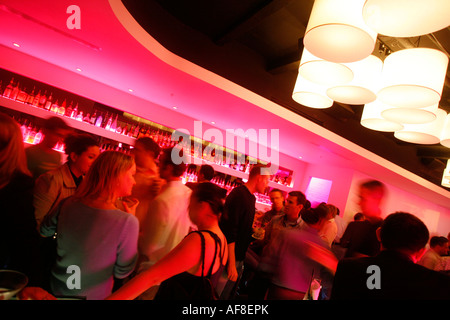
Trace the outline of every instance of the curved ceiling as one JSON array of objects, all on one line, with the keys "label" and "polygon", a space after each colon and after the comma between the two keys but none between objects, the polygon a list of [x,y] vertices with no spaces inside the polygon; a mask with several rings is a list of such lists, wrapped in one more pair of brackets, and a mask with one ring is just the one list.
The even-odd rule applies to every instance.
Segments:
[{"label": "curved ceiling", "polygon": [[[448,207],[449,192],[411,170],[353,141],[344,135],[324,125],[330,116],[326,114],[301,112],[275,94],[279,90],[290,91],[285,87],[286,79],[275,73],[271,74],[271,81],[267,81],[267,71],[259,71],[260,80],[252,82],[259,73],[245,73],[239,79],[240,71],[246,71],[257,65],[266,65],[260,58],[251,62],[243,57],[254,57],[254,52],[247,47],[239,53],[241,64],[236,66],[232,61],[226,62],[230,54],[236,54],[233,48],[243,46],[234,42],[222,50],[215,48],[217,44],[173,18],[154,1],[141,2],[155,7],[150,20],[154,24],[151,32],[147,32],[148,27],[135,15],[120,0],[77,1],[81,14],[81,29],[68,29],[66,23],[69,15],[66,10],[72,1],[1,0],[0,5],[0,45],[1,67],[35,79],[144,118],[176,128],[185,128],[194,133],[194,120],[203,121],[203,130],[214,127],[222,130],[231,129],[279,129],[279,151],[293,158],[302,157],[302,161],[326,165],[332,164],[338,168],[352,168],[370,176],[376,177],[443,206]],[[195,58],[195,50],[210,56],[209,62],[229,72],[223,74]],[[396,144],[383,139],[382,148],[398,148]],[[343,123],[336,120],[332,123],[351,130],[348,119]],[[179,53],[184,50],[186,41],[195,48],[184,54]],[[396,154],[409,154],[404,146],[397,149]],[[184,36],[172,36],[173,29],[178,29]],[[165,29],[169,34],[166,39],[162,34]]]}]

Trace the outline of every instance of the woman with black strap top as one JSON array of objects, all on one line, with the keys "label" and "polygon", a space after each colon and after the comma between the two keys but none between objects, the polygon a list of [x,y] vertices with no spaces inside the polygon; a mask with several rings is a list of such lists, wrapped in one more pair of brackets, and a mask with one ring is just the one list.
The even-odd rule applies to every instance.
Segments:
[{"label": "woman with black strap top", "polygon": [[228,256],[226,239],[219,227],[218,222],[223,210],[224,199],[221,188],[212,183],[206,182],[197,185],[192,194],[189,209],[189,214],[192,221],[199,229],[188,234],[179,245],[154,265],[130,280],[118,290],[108,297],[107,300],[133,300],[153,285],[162,281],[161,285],[155,299],[166,300],[176,300],[187,299],[192,300],[213,298],[205,291],[204,278],[210,278],[213,288],[224,267]]}]

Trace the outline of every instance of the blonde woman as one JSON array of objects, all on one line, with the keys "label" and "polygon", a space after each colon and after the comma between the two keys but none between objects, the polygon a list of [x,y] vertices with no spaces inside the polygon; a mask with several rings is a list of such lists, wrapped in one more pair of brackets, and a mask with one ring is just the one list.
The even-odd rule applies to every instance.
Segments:
[{"label": "blonde woman", "polygon": [[155,300],[206,300],[211,299],[209,288],[204,286],[204,277],[210,278],[212,288],[216,287],[219,278],[226,264],[228,255],[227,241],[219,226],[218,222],[223,211],[224,194],[223,189],[210,182],[204,182],[197,185],[194,189],[190,200],[189,211],[190,218],[199,230],[191,232],[172,250],[156,263],[133,278],[106,299],[111,300],[132,300],[156,284],[162,282],[155,297]]},{"label": "blonde woman", "polygon": [[122,279],[130,275],[134,269],[137,258],[137,245],[139,226],[138,220],[134,215],[137,201],[130,208],[126,202],[122,204],[127,212],[117,209],[118,198],[129,196],[135,183],[134,176],[136,168],[133,158],[123,153],[114,151],[107,151],[100,154],[94,162],[82,182],[73,196],[64,201],[44,219],[40,229],[42,236],[51,236],[57,232],[57,260],[52,270],[51,281],[51,292],[56,296],[74,296],[90,300],[96,300],[103,299],[111,294],[115,278]]},{"label": "blonde woman", "polygon": [[39,272],[37,260],[39,256],[38,247],[39,235],[36,228],[36,222],[34,218],[33,197],[33,180],[27,166],[26,157],[23,142],[23,137],[18,123],[13,119],[4,113],[0,113],[0,269],[12,269],[22,272],[28,276],[30,285],[40,285]]}]

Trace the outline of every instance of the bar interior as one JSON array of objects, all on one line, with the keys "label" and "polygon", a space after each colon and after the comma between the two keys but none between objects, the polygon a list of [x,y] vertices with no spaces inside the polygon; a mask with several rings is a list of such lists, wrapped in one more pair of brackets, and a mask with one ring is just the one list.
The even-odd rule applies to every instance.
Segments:
[{"label": "bar interior", "polygon": [[[76,133],[89,133],[98,140],[99,153],[117,151],[134,157],[136,140],[145,137],[153,139],[161,149],[182,147],[189,161],[180,179],[184,185],[198,182],[200,166],[209,164],[215,170],[211,182],[226,190],[227,196],[236,188],[251,181],[250,172],[254,164],[270,167],[272,173],[264,189],[252,192],[255,197],[253,231],[261,227],[260,217],[273,208],[271,190],[280,189],[285,199],[294,191],[301,191],[314,209],[322,203],[331,204],[340,210],[340,218],[347,226],[361,210],[360,184],[364,181],[377,180],[383,183],[386,191],[381,207],[381,219],[394,212],[407,212],[420,219],[428,228],[429,238],[450,236],[450,79],[447,72],[450,46],[450,6],[444,2],[430,30],[410,30],[407,20],[394,23],[384,20],[378,32],[361,27],[363,16],[355,18],[353,11],[366,12],[371,1],[352,1],[357,9],[338,10],[337,1],[253,1],[241,6],[223,1],[207,1],[179,3],[172,1],[80,0],[73,4],[69,1],[7,1],[0,2],[0,111],[14,118],[21,128],[25,149],[41,143],[44,137],[45,119],[59,117]],[[235,299],[248,299],[252,288],[245,287],[260,270],[245,259],[246,266],[233,293]],[[61,139],[54,148],[66,163],[65,145]],[[320,297],[330,299],[325,276]],[[257,238],[254,232],[249,248],[258,253]],[[346,22],[353,31],[340,38],[338,32],[344,32]],[[436,73],[415,75],[416,69],[432,70]],[[449,271],[448,253],[440,255]],[[412,66],[407,64],[409,50],[412,56]],[[55,291],[53,295],[64,300],[64,295]],[[382,11],[386,8],[372,1]],[[330,245],[340,243],[333,239]]]}]

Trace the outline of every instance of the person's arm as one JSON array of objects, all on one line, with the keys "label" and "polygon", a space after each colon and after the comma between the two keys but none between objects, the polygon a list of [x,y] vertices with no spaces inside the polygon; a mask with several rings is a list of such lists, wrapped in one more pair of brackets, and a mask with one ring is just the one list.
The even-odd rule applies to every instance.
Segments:
[{"label": "person's arm", "polygon": [[233,242],[228,244],[228,258],[227,271],[228,279],[232,281],[237,281],[238,275],[237,269],[236,268],[235,249],[235,243]]},{"label": "person's arm", "polygon": [[201,243],[200,236],[194,233],[185,238],[170,252],[160,260],[148,269],[140,273],[127,282],[119,289],[106,298],[106,300],[132,300],[134,299],[151,287],[173,276],[191,269],[199,265],[201,257]]},{"label": "person's arm", "polygon": [[134,269],[138,258],[137,247],[138,238],[139,230],[139,224],[138,220],[134,216],[130,215],[127,220],[121,233],[120,238],[120,244],[118,247],[117,256],[113,272],[115,278],[122,279],[129,275]]},{"label": "person's arm", "polygon": [[43,174],[37,179],[35,184],[34,193],[33,204],[35,208],[35,216],[38,228],[39,228],[46,215],[50,212],[51,209],[54,205],[60,191],[60,186],[54,178],[54,176],[46,174]]},{"label": "person's arm", "polygon": [[138,248],[139,246],[139,253],[152,263],[153,263],[158,259],[152,259],[152,254],[162,248],[166,242],[167,237],[166,233],[168,221],[167,210],[167,206],[161,201],[155,200],[151,202],[150,207],[142,223],[141,230],[139,237]]}]

